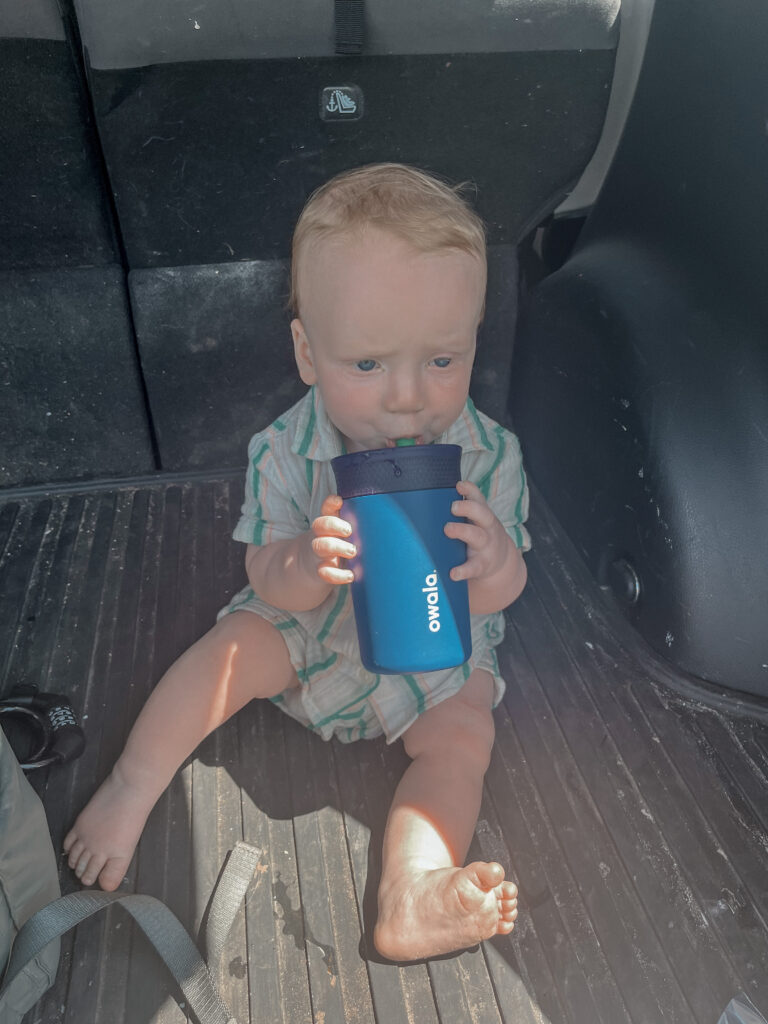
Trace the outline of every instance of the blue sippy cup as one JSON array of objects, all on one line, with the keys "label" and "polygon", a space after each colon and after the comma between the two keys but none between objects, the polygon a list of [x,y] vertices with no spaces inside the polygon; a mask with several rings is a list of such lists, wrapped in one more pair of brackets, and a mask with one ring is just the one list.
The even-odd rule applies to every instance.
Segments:
[{"label": "blue sippy cup", "polygon": [[379,449],[343,455],[332,460],[339,495],[345,500],[341,514],[353,527],[351,539],[359,553],[348,563],[354,575],[352,595],[362,663],[374,673],[397,674],[430,671],[462,665],[472,653],[467,582],[451,580],[450,569],[466,561],[466,544],[445,536],[443,528],[448,521],[461,521],[451,513],[451,504],[457,497],[456,484],[460,478],[461,447],[456,445],[437,444]]}]

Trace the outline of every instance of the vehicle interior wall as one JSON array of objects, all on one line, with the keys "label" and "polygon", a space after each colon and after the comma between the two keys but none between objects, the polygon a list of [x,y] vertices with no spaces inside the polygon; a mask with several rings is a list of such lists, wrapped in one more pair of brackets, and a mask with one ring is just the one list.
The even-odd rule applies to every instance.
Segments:
[{"label": "vehicle interior wall", "polygon": [[570,258],[535,289],[517,342],[512,404],[533,475],[601,584],[655,649],[686,671],[717,685],[768,696],[768,541],[764,525],[768,500],[768,309],[765,287],[768,158],[762,102],[767,80],[762,54],[768,39],[768,20],[763,4],[745,1],[724,7],[715,1],[657,5],[636,96],[614,164]]}]

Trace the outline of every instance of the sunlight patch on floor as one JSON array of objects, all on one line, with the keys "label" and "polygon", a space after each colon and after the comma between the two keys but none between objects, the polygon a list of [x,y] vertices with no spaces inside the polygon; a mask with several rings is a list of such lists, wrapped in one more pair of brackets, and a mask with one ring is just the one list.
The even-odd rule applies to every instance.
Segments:
[{"label": "sunlight patch on floor", "polygon": [[520,1021],[530,1021],[534,1024],[551,1024],[550,1020],[541,1010],[522,979],[499,950],[489,942],[484,944],[484,950],[489,970],[493,977],[497,991],[503,991],[507,1005],[516,1007],[516,1019]]}]

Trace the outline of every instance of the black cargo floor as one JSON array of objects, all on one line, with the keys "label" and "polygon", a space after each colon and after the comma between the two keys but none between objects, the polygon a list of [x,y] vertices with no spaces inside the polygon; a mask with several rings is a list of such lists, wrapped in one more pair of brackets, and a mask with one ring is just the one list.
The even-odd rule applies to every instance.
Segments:
[{"label": "black cargo floor", "polygon": [[[714,1024],[731,997],[743,990],[768,1014],[768,713],[752,702],[721,709],[715,692],[700,692],[652,657],[608,608],[541,501],[534,502],[528,589],[510,611],[501,661],[509,689],[497,716],[497,742],[472,855],[499,859],[520,884],[521,914],[514,934],[453,957],[402,967],[373,957],[368,940],[383,818],[405,755],[379,741],[326,745],[267,704],[249,706],[201,746],[154,810],[124,886],[164,898],[190,929],[198,929],[225,854],[241,836],[264,850],[262,860],[224,954],[217,978],[239,1024],[373,1022],[551,1024]],[[77,811],[109,768],[141,704],[165,666],[212,623],[216,610],[243,580],[242,548],[228,539],[243,493],[240,477],[182,483],[168,480],[49,494],[8,495],[0,511],[0,644],[4,691],[23,681],[68,693],[88,732],[88,748],[76,764],[31,775],[43,799],[57,848]],[[150,951],[119,910],[65,937],[58,980],[28,1019],[46,1024],[138,1024],[186,1020]],[[77,888],[62,860],[62,890]]]}]

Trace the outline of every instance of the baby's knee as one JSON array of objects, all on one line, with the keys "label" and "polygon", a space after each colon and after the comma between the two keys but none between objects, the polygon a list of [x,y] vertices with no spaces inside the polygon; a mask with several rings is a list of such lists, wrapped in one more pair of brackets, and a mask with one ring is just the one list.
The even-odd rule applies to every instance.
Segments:
[{"label": "baby's knee", "polygon": [[285,642],[280,632],[271,622],[252,612],[238,611],[223,616],[215,624],[187,654],[201,661],[215,678],[227,678],[229,687],[241,687],[241,693],[252,697],[273,697],[285,690],[299,685]]},{"label": "baby's knee", "polygon": [[424,754],[430,755],[435,754],[446,755],[471,765],[484,773],[488,768],[495,736],[495,728],[491,709],[483,707],[454,698],[425,713],[404,736],[405,749],[411,759]]},{"label": "baby's knee", "polygon": [[222,645],[226,646],[232,643],[240,645],[246,645],[250,643],[253,636],[262,630],[262,625],[270,625],[253,613],[245,612],[232,612],[221,617],[201,639],[214,646]]},{"label": "baby's knee", "polygon": [[273,646],[281,649],[284,645],[279,633],[271,623],[256,614],[243,611],[230,613],[220,618],[198,643],[202,648],[215,657],[222,655],[239,660],[255,663],[269,655]]}]

